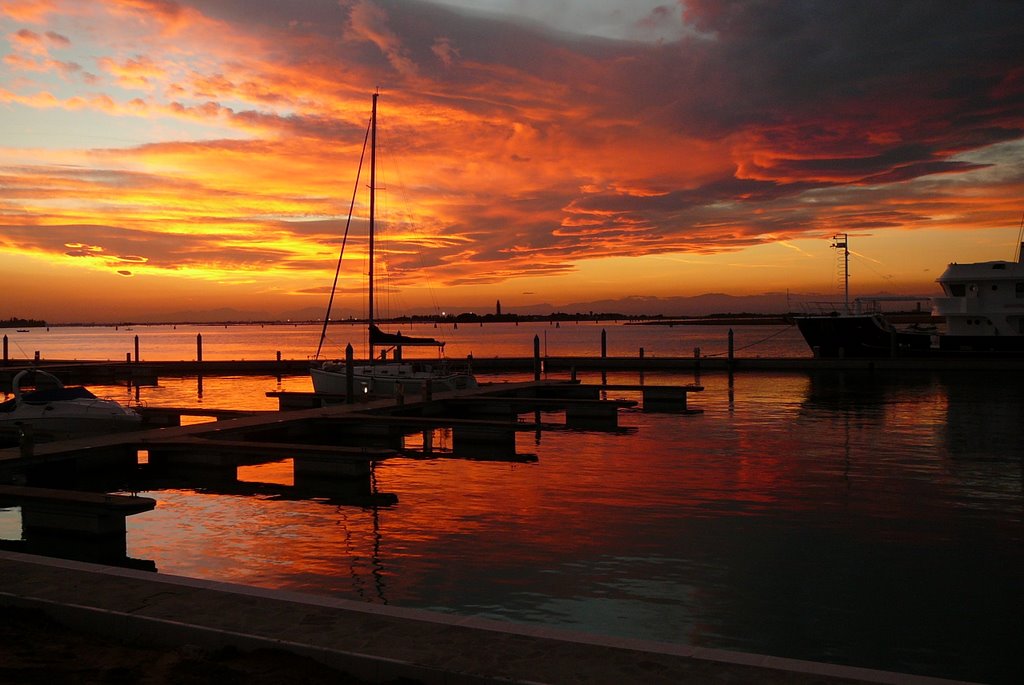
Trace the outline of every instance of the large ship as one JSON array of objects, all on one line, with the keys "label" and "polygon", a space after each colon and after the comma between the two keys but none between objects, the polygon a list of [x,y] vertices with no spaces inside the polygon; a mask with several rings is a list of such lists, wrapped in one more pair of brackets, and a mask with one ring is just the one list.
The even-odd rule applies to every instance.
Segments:
[{"label": "large ship", "polygon": [[[815,355],[821,357],[876,357],[982,353],[1024,353],[1024,257],[1019,249],[1016,261],[994,261],[964,264],[951,263],[937,280],[944,296],[931,298],[931,315],[939,323],[935,326],[900,326],[880,311],[877,299],[846,300],[844,306],[827,313],[795,317],[796,324]],[[848,260],[848,236],[835,236],[833,247],[841,249]]]}]

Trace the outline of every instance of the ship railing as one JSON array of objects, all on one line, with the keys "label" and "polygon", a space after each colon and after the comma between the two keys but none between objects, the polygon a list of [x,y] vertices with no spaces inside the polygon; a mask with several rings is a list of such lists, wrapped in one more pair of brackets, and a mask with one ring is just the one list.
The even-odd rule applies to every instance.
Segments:
[{"label": "ship railing", "polygon": [[930,311],[932,298],[925,296],[875,296],[871,297],[858,297],[848,303],[841,301],[807,301],[801,303],[801,309],[803,314],[811,316],[850,314],[854,315],[873,314],[884,314],[897,311],[904,312],[911,310],[922,313]]}]

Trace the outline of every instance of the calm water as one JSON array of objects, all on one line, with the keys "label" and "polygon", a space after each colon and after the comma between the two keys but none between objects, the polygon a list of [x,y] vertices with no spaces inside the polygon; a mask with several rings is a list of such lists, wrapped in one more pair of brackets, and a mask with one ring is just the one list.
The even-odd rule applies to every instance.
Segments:
[{"label": "calm water", "polygon": [[[305,359],[314,356],[321,331],[320,325],[269,325],[265,326],[183,325],[174,326],[72,327],[35,328],[21,334],[11,329],[0,329],[0,335],[8,336],[10,357],[32,358],[37,350],[43,358],[121,360],[130,352],[134,357],[135,336],[138,340],[141,360],[194,360],[197,352],[197,336],[202,336],[203,360],[273,359],[279,350],[285,359]],[[543,353],[553,356],[600,355],[602,329],[607,332],[607,353],[611,356],[638,356],[641,346],[646,356],[693,356],[694,347],[701,347],[702,354],[725,356],[728,348],[728,326],[655,326],[618,323],[569,322],[558,325],[543,323],[469,325],[425,324],[398,327],[406,335],[435,337],[446,342],[445,355],[460,360],[471,354],[475,356],[532,357],[534,336],[539,337]],[[734,326],[736,355],[751,357],[807,357],[811,354],[795,326]],[[366,355],[365,325],[337,324],[330,326],[322,355],[331,358],[343,357],[345,346],[351,342],[357,357]],[[416,352],[418,348],[407,348],[406,357]]]},{"label": "calm water", "polygon": [[[374,471],[377,491],[397,494],[398,504],[370,509],[282,497],[292,483],[290,460],[238,469],[241,481],[277,484],[278,494],[246,494],[241,487],[197,481],[144,492],[158,500],[157,510],[129,518],[128,556],[152,560],[164,572],[610,634],[990,682],[1022,682],[1024,670],[1018,657],[1024,611],[1024,479],[1022,475],[1024,387],[1015,376],[966,374],[744,373],[701,375],[706,391],[691,398],[705,413],[688,417],[623,410],[619,421],[629,431],[523,433],[517,437],[517,452],[536,455],[537,462],[516,464],[444,458],[387,460]],[[308,378],[205,378],[201,397],[195,379],[167,380],[139,391],[148,404],[274,408],[265,391],[309,389]],[[669,355],[672,345],[692,348],[697,334],[711,353],[717,332],[643,328],[621,345]],[[548,331],[548,345],[599,347],[599,327],[580,325]],[[284,346],[287,337],[278,327],[244,349]],[[695,377],[646,374],[645,383],[689,383]],[[17,538],[16,511],[0,516],[0,531]],[[134,391],[112,386],[96,390],[128,400]],[[609,327],[609,354],[618,340],[628,327]],[[612,382],[637,382],[635,373],[609,377]],[[435,446],[450,446],[451,436],[438,431]],[[639,395],[617,391],[612,396],[639,400]],[[758,328],[748,340],[772,333]]]}]

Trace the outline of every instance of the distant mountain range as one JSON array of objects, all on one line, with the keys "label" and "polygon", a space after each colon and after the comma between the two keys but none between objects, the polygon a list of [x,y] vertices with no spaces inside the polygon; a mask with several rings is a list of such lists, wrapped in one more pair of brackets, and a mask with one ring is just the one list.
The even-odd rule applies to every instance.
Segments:
[{"label": "distant mountain range", "polygon": [[[759,295],[727,295],[723,293],[706,293],[690,297],[647,297],[641,296],[561,304],[537,303],[518,305],[513,301],[501,301],[501,313],[509,314],[546,316],[552,314],[621,314],[625,316],[662,316],[676,318],[717,314],[780,314],[803,311],[807,302],[825,302],[842,303],[842,298],[834,294],[806,293],[763,293]],[[242,323],[251,322],[316,322],[323,319],[324,309],[320,307],[307,307],[285,311],[274,311],[222,307],[214,309],[156,312],[133,318],[128,317],[110,322],[91,322],[98,324]],[[444,310],[451,316],[467,313],[481,315],[497,313],[498,302],[489,306],[444,305]],[[412,307],[408,310],[389,312],[394,316],[433,316],[439,313],[434,309]],[[363,313],[340,308],[332,313],[333,320],[362,317]],[[874,293],[860,297],[888,297],[892,293]]]},{"label": "distant mountain range", "polygon": [[[802,303],[841,300],[833,294],[794,293],[777,292],[754,295],[737,296],[720,293],[709,293],[687,297],[659,297],[637,296],[614,299],[574,302],[558,305],[547,303],[532,303],[519,306],[513,301],[503,301],[500,308],[503,314],[530,315],[612,313],[632,316],[700,317],[715,314],[780,314],[802,311]],[[181,311],[157,313],[133,319],[125,319],[123,323],[213,322],[286,321],[322,321],[323,309],[309,307],[285,312],[279,312],[222,308],[194,311]],[[445,311],[452,316],[463,313],[492,314],[496,312],[496,304],[489,307],[445,305]],[[407,311],[390,313],[395,316],[437,315],[436,309],[412,308]],[[360,312],[341,310],[333,312],[332,319],[337,320],[362,316]],[[872,296],[886,296],[884,292]],[[117,321],[101,323],[122,323]]]}]

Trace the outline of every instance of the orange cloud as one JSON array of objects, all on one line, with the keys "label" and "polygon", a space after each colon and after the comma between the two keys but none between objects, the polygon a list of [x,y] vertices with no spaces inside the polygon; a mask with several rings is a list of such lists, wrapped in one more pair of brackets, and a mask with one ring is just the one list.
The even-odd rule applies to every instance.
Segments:
[{"label": "orange cloud", "polygon": [[53,0],[6,0],[0,7],[0,12],[18,21],[33,23],[40,23],[49,15],[55,12],[57,8],[57,2]]}]

